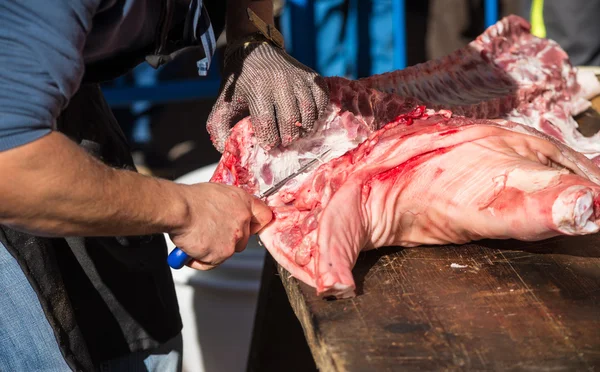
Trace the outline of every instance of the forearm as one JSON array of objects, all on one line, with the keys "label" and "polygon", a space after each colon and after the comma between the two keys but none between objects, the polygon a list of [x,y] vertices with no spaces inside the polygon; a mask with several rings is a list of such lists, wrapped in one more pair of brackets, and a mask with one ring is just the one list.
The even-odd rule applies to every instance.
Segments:
[{"label": "forearm", "polygon": [[227,8],[226,33],[227,39],[230,42],[238,39],[241,37],[249,35],[258,31],[258,29],[249,21],[247,13],[247,8],[251,9],[264,21],[268,24],[274,24],[273,7],[273,0],[229,0]]},{"label": "forearm", "polygon": [[179,191],[183,186],[167,181],[141,175],[134,172],[110,168],[93,158],[62,134],[54,132],[34,142],[0,153],[0,212],[0,223],[19,230],[42,236],[110,236],[141,235],[173,231],[182,225],[187,213],[187,206]]}]

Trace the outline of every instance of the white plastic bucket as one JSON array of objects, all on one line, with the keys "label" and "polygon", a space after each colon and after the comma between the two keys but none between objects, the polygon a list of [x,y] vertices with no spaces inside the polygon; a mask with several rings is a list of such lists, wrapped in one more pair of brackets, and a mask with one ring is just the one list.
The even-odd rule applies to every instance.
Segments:
[{"label": "white plastic bucket", "polygon": [[[245,251],[236,254],[217,268],[206,272],[198,271],[185,267],[180,270],[172,270],[183,323],[183,339],[184,343],[183,372],[238,372],[245,371],[249,352],[264,256],[264,248],[260,247],[253,236]],[[214,172],[217,164],[212,164],[189,173],[176,180],[177,183],[190,184],[208,181]],[[166,235],[169,252],[175,247]]]}]

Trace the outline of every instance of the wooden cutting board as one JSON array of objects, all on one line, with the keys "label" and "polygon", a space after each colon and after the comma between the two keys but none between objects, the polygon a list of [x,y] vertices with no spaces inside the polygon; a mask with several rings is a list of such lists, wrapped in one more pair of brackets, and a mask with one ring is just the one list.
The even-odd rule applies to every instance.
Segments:
[{"label": "wooden cutting board", "polygon": [[[292,308],[299,320],[317,367],[323,372],[360,371],[600,371],[600,234],[581,237],[562,237],[534,243],[515,241],[485,241],[459,246],[400,248],[385,248],[361,254],[353,271],[358,287],[358,297],[349,300],[325,301],[315,295],[315,290],[293,278],[282,267],[278,270]],[[600,96],[593,100],[595,109],[590,109],[576,118],[584,135],[588,136],[600,130]]]},{"label": "wooden cutting board", "polygon": [[325,301],[315,296],[315,290],[292,278],[280,267],[279,272],[291,304],[302,326],[319,371],[591,371],[600,367],[600,235],[573,238],[560,238],[534,243],[488,241],[458,246],[412,248],[408,249],[390,248],[367,252],[361,255],[353,272],[358,286],[358,297],[349,300]]}]

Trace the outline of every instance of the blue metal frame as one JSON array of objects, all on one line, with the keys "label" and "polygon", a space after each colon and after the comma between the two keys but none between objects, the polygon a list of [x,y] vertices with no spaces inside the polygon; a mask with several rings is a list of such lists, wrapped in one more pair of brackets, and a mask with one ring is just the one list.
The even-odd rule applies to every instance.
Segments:
[{"label": "blue metal frame", "polygon": [[[153,103],[162,103],[172,101],[190,100],[214,97],[218,92],[220,82],[218,78],[211,78],[169,82],[162,82],[156,85],[147,87],[134,87],[117,84],[113,87],[102,89],[109,104],[114,107],[126,106],[138,101],[149,101]],[[285,38],[288,51],[301,62],[308,66],[316,66],[314,21],[313,0],[287,0],[285,12],[282,17],[282,30]],[[406,25],[405,0],[393,0],[393,12],[396,22],[393,27],[394,37],[394,69],[402,69],[406,67]],[[499,18],[498,0],[484,0],[485,27],[493,25]]]},{"label": "blue metal frame", "polygon": [[285,6],[281,21],[287,51],[300,62],[307,66],[314,67],[316,64],[316,52],[314,40],[315,40],[315,28],[313,0],[287,0]]},{"label": "blue metal frame", "polygon": [[406,25],[405,4],[405,0],[395,0],[393,3],[393,10],[394,20],[398,22],[398,25],[393,27],[394,37],[394,65],[395,69],[404,69],[407,63],[406,50]]},{"label": "blue metal frame", "polygon": [[197,79],[193,80],[187,80],[162,82],[156,85],[147,87],[135,86],[107,88],[103,88],[104,95],[109,105],[113,107],[126,107],[137,101],[148,101],[154,103],[162,103],[174,101],[181,101],[210,98],[216,96],[218,92],[220,84],[220,80],[202,80]]},{"label": "blue metal frame", "polygon": [[485,0],[484,5],[484,12],[485,26],[486,28],[496,23],[499,19],[499,7],[498,0]]}]

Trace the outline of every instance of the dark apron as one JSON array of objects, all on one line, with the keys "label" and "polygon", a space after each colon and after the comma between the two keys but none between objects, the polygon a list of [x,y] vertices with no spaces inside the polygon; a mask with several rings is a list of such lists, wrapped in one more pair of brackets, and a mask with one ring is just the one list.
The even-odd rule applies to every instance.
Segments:
[{"label": "dark apron", "polygon": [[[37,295],[47,319],[52,327],[62,353],[69,366],[76,371],[94,371],[101,362],[126,355],[133,352],[155,348],[178,335],[182,327],[172,276],[166,261],[168,252],[163,235],[132,237],[42,238],[19,232],[0,224],[0,240],[17,261]],[[180,55],[198,53],[200,47],[190,48],[181,42],[187,9],[185,0],[161,0],[163,5],[161,21],[155,35],[156,42],[146,48],[117,56],[112,60],[87,66],[82,85],[58,119],[57,130],[65,134],[91,155],[112,167],[136,171],[126,138],[106,102],[98,85],[102,81],[111,80],[131,70],[145,59],[156,68]],[[217,36],[222,31],[225,21],[225,3],[220,1],[205,1]]]},{"label": "dark apron", "polygon": [[[37,294],[47,318],[55,332],[61,351],[72,370],[92,371],[99,362],[137,351],[156,347],[179,334],[182,327],[171,272],[166,263],[167,249],[163,235],[141,237],[63,238],[41,238],[0,226],[0,240],[19,263]],[[86,84],[81,87],[59,119],[57,130],[68,136],[89,153],[112,167],[136,171],[125,137],[106,103],[98,86],[94,84]]]}]

